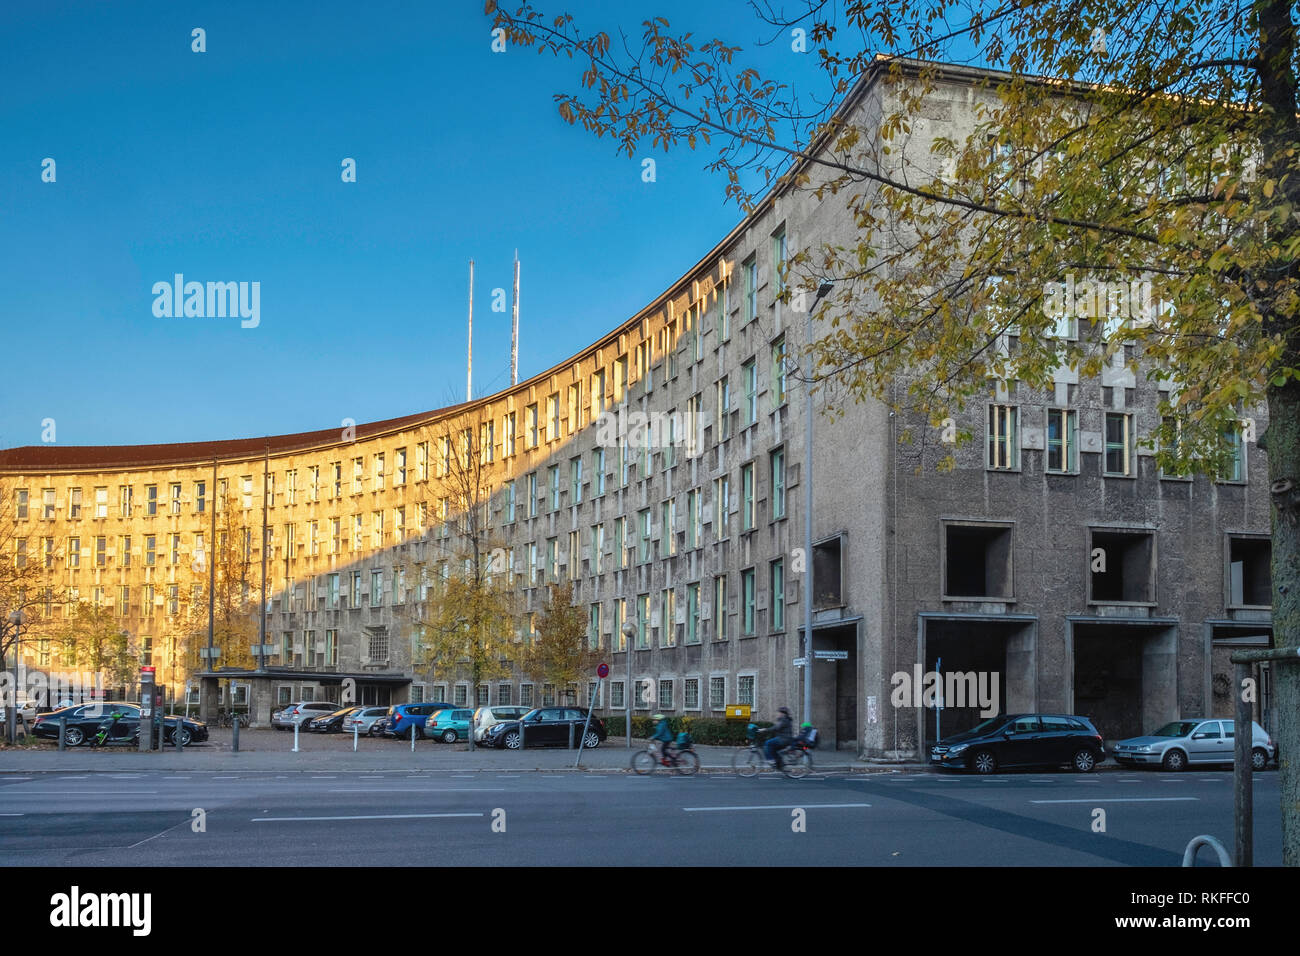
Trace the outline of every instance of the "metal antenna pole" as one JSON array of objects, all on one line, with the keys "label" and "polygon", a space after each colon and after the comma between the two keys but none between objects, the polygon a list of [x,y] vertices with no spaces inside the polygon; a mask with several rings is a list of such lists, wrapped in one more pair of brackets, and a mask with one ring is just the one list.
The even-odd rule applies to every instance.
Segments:
[{"label": "metal antenna pole", "polygon": [[473,293],[474,271],[474,262],[471,258],[469,266],[468,326],[467,367],[467,385],[466,398],[467,402],[472,400],[472,341],[473,319]]},{"label": "metal antenna pole", "polygon": [[514,263],[512,310],[511,370],[511,386],[518,384],[518,348],[520,267],[516,249]]}]

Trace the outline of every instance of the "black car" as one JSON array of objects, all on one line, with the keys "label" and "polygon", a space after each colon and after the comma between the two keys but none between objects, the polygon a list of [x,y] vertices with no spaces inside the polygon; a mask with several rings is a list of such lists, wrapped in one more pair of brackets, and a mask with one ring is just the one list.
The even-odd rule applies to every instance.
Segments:
[{"label": "black car", "polygon": [[938,766],[973,770],[982,774],[992,773],[1000,768],[1069,765],[1079,772],[1090,772],[1106,757],[1102,737],[1088,718],[1074,715],[1014,714],[991,718],[969,730],[940,740],[930,750],[930,763]]},{"label": "black car", "polygon": [[[65,738],[68,746],[78,746],[97,734],[104,719],[118,714],[120,718],[111,725],[110,740],[132,740],[140,723],[140,706],[126,702],[96,702],[61,708],[38,716],[32,730],[34,736],[57,741],[60,717],[67,720]],[[198,720],[167,714],[163,719],[164,736],[166,743],[174,743],[174,735],[179,733],[181,745],[208,740],[207,725]]]},{"label": "black car", "polygon": [[501,722],[490,727],[483,740],[484,745],[508,749],[554,746],[568,747],[570,740],[581,740],[584,747],[593,748],[606,740],[606,729],[603,721],[593,714],[587,727],[587,708],[565,706],[537,708],[527,713],[519,720]]},{"label": "black car", "polygon": [[304,729],[314,732],[329,733],[338,733],[342,731],[344,720],[356,711],[361,710],[362,706],[348,706],[325,715],[311,719],[304,724]]}]

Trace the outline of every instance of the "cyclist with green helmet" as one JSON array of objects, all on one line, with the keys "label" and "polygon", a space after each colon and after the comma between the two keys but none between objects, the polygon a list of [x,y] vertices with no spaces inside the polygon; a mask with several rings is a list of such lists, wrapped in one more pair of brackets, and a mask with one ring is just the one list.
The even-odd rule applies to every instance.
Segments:
[{"label": "cyclist with green helmet", "polygon": [[657,759],[667,763],[667,748],[674,738],[667,719],[662,713],[657,713],[651,718],[658,722],[652,740],[652,744],[656,745]]}]

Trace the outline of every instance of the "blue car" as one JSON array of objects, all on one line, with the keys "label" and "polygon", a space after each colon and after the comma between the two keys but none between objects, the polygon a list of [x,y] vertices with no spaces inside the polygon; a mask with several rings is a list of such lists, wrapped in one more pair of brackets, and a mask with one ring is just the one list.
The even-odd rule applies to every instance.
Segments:
[{"label": "blue car", "polygon": [[389,709],[387,724],[383,730],[385,736],[409,739],[413,727],[417,738],[425,739],[425,724],[428,717],[439,710],[450,708],[454,705],[444,702],[423,702],[393,705]]}]

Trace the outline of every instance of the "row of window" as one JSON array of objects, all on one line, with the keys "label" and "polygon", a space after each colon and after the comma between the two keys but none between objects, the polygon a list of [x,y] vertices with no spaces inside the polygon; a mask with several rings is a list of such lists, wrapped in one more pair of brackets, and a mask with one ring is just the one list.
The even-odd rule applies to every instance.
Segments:
[{"label": "row of window", "polygon": [[[986,465],[988,469],[1012,471],[1020,469],[1019,407],[1012,405],[989,405],[986,435]],[[1048,408],[1045,438],[1047,473],[1077,474],[1079,470],[1078,411],[1064,408]],[[1136,438],[1133,425],[1133,413],[1107,411],[1104,415],[1103,446],[1103,475],[1110,477],[1132,477],[1136,475]],[[1218,480],[1228,482],[1246,481],[1242,430],[1232,428],[1223,434],[1231,450],[1231,462],[1218,476]],[[1169,479],[1186,477],[1162,472],[1159,477]],[[1165,422],[1173,432],[1173,421]]]},{"label": "row of window", "polygon": [[[676,677],[640,677],[634,679],[634,709],[643,710],[655,709],[697,711],[706,709],[722,712],[729,703],[756,706],[756,674],[743,673],[736,676],[736,701],[727,701],[728,675],[688,676],[679,681]],[[595,708],[621,709],[625,707],[626,680],[613,679],[608,682],[608,702],[603,688],[595,681],[587,682],[585,697],[579,700],[577,687],[558,688],[550,683],[542,683],[538,696],[536,684],[524,682],[518,685],[518,706],[585,706],[592,701]],[[469,707],[470,684],[464,682],[449,685],[445,683],[411,685],[411,702],[447,701],[458,707]],[[485,683],[478,686],[474,706],[509,706],[515,704],[515,684],[501,681],[494,686]],[[702,693],[707,693],[707,701],[702,700]]]}]

